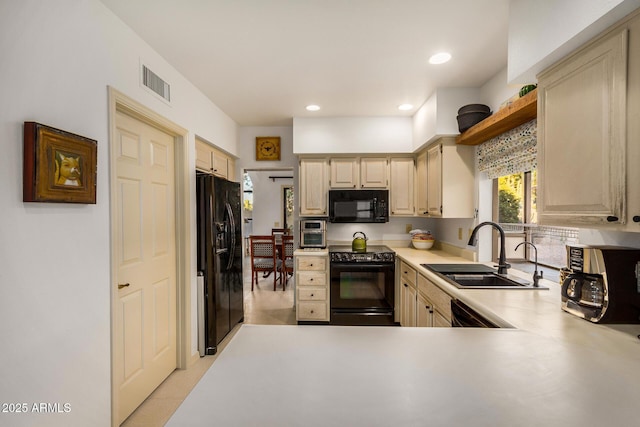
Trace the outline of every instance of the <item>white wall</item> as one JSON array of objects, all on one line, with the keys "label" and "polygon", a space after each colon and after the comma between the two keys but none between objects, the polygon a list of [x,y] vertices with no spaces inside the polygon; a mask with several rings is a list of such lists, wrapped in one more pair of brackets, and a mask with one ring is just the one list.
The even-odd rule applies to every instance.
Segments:
[{"label": "white wall", "polygon": [[[253,181],[254,187],[253,199],[254,203],[254,209],[252,213],[251,227],[245,227],[242,235],[255,234],[270,234],[275,222],[282,223],[281,212],[282,185],[293,185],[297,181],[294,174],[297,170],[298,161],[293,152],[293,128],[289,126],[245,126],[239,128],[239,136],[238,151],[240,157],[237,162],[237,172],[240,176],[243,170],[251,170],[250,175]],[[281,140],[281,161],[257,161],[255,157],[255,141],[257,136],[279,136]],[[274,181],[267,177],[271,176],[294,176],[294,178],[286,180],[278,179]]]},{"label": "white wall", "polygon": [[524,0],[511,0],[509,11],[508,78],[509,82],[523,84],[535,82],[537,74],[598,34],[640,6],[640,0],[563,0],[559,1],[545,0],[538,1]]},{"label": "white wall", "polygon": [[412,138],[412,119],[408,117],[347,117],[325,118],[298,118],[293,118],[293,154],[312,154],[329,153],[333,154],[346,153],[388,153],[393,146],[393,153],[413,153]]},{"label": "white wall", "polygon": [[[111,426],[111,398],[110,297],[113,284],[110,275],[109,143],[107,85],[112,86],[191,132],[190,145],[193,153],[193,134],[198,134],[232,153],[236,152],[237,126],[97,0],[59,0],[55,2],[24,0],[0,2],[0,89],[0,139],[3,143],[3,154],[0,158],[0,196],[3,201],[0,228],[0,330],[3,346],[0,356],[0,402],[37,402],[71,404],[71,412],[64,414],[0,414],[0,425],[23,426]],[[22,123],[30,119],[98,140],[97,204],[93,205],[22,203]],[[172,102],[168,105],[139,86],[140,58],[156,73],[171,84]],[[191,251],[195,251],[195,209],[191,214],[194,226]],[[195,257],[192,284],[195,288]],[[194,170],[193,154],[188,166]]]},{"label": "white wall", "polygon": [[459,108],[467,104],[478,103],[482,103],[479,88],[439,88],[433,95],[429,97],[416,113],[414,114],[412,123],[413,137],[413,152],[443,136],[459,135],[457,119],[457,113]]}]

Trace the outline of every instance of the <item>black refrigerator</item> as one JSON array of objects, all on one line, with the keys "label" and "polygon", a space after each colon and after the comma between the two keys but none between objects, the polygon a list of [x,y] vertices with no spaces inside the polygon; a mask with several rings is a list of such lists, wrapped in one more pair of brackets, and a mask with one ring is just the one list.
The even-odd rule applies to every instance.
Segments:
[{"label": "black refrigerator", "polygon": [[240,214],[241,202],[240,184],[202,173],[197,173],[196,178],[197,204],[197,237],[198,257],[197,267],[203,295],[198,295],[202,302],[199,312],[199,350],[201,355],[216,354],[217,346],[236,324],[243,321],[244,314],[243,306],[242,247]]}]

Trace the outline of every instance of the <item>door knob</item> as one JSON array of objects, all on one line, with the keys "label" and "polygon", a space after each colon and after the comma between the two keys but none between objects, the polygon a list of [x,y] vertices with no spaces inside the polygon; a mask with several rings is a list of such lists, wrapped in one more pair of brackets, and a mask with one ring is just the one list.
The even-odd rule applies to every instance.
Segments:
[{"label": "door knob", "polygon": [[118,284],[118,289],[122,289],[126,287],[128,287],[131,285],[128,283],[124,283],[126,284]]}]

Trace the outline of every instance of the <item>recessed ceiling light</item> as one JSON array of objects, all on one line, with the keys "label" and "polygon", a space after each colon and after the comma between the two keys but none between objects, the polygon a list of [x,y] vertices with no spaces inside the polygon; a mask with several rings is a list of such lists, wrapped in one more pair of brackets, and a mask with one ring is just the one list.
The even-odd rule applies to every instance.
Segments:
[{"label": "recessed ceiling light", "polygon": [[429,63],[432,64],[442,64],[448,62],[451,58],[451,54],[450,54],[446,52],[442,52],[432,55],[429,59]]},{"label": "recessed ceiling light", "polygon": [[306,110],[311,111],[316,111],[320,110],[320,106],[313,104],[306,106]]},{"label": "recessed ceiling light", "polygon": [[402,104],[398,106],[398,109],[403,111],[407,111],[413,109],[413,105],[411,104]]}]

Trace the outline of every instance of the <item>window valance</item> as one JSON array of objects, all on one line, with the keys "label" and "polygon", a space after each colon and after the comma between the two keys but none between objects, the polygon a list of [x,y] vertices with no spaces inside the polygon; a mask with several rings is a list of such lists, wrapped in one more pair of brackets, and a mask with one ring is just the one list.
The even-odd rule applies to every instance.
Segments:
[{"label": "window valance", "polygon": [[476,148],[476,158],[478,170],[482,172],[486,172],[491,179],[506,175],[533,170],[537,167],[537,119],[534,119],[487,141]]}]

